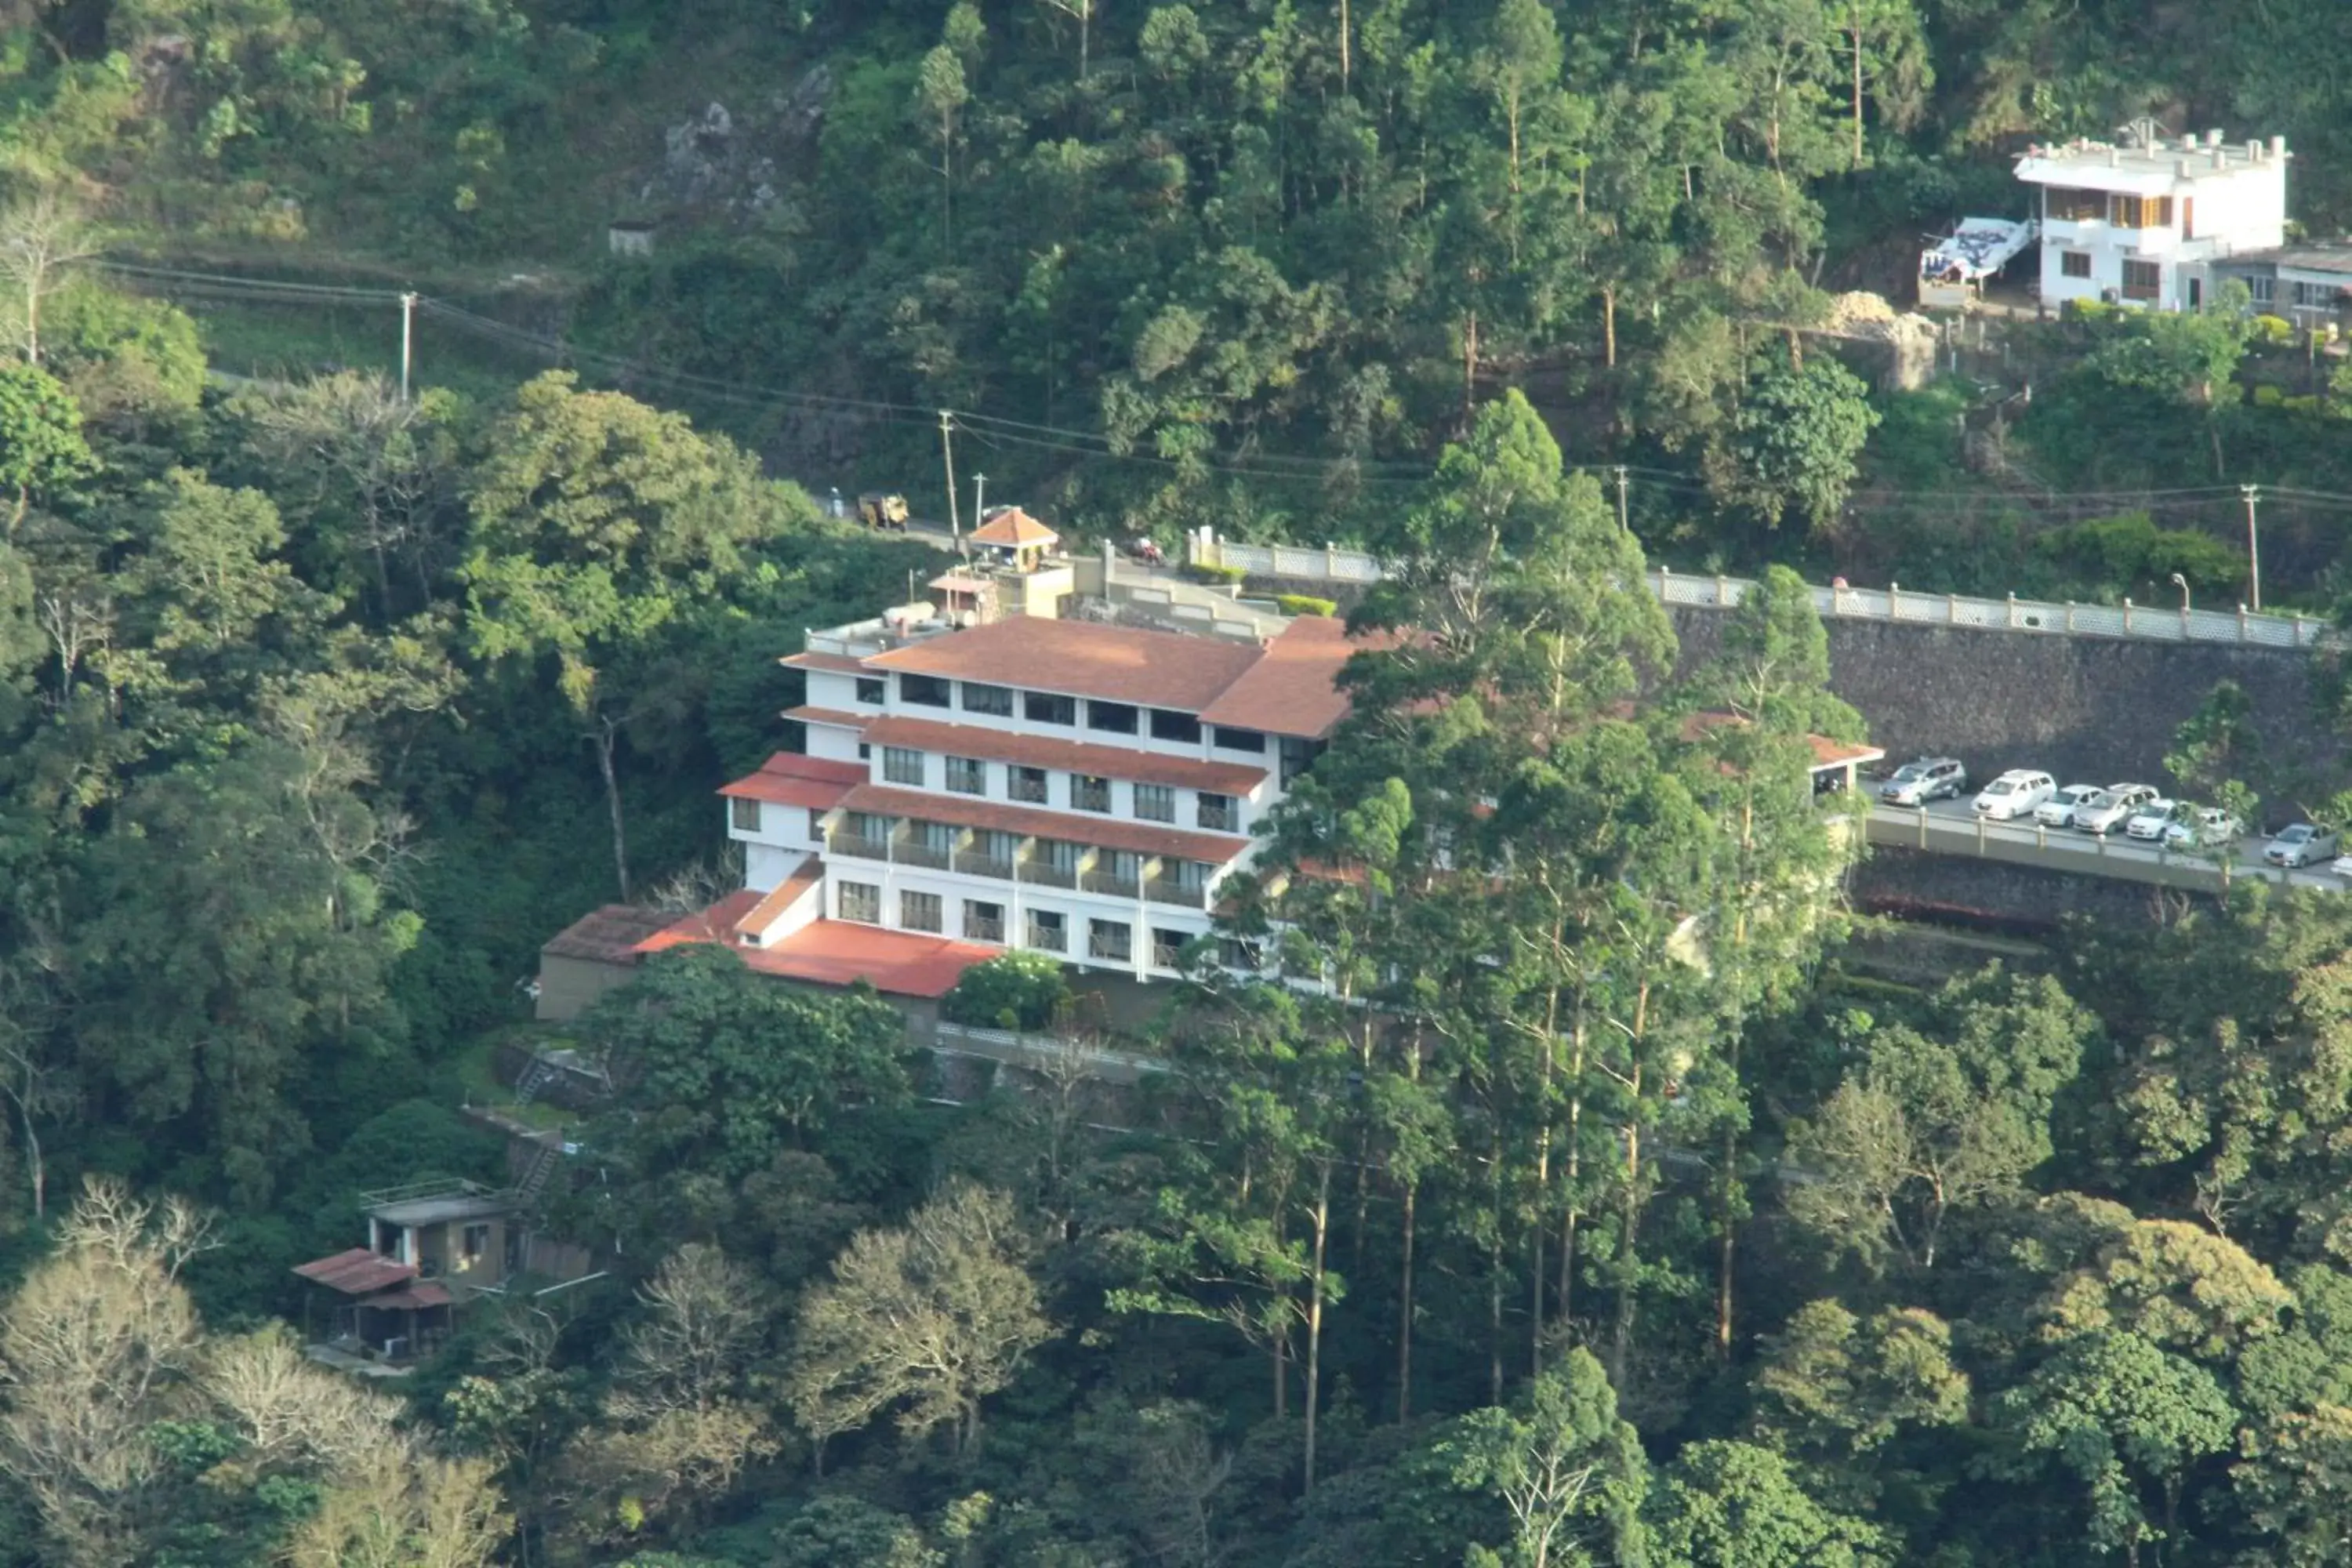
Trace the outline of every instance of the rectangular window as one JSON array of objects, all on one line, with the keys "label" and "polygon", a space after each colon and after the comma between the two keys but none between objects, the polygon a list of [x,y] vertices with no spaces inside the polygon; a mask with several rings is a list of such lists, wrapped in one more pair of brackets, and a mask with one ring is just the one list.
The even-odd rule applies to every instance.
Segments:
[{"label": "rectangular window", "polygon": [[2294,302],[2296,307],[2310,310],[2331,310],[2342,300],[2344,293],[2342,286],[2334,283],[2298,281],[2294,284]]},{"label": "rectangular window", "polygon": [[1266,750],[1266,738],[1264,733],[1254,730],[1237,729],[1218,726],[1213,729],[1213,744],[1219,749],[1261,754]]},{"label": "rectangular window", "polygon": [[881,920],[878,885],[844,881],[838,885],[837,906],[840,919],[859,923],[879,924]]},{"label": "rectangular window", "polygon": [[1015,765],[1010,768],[1008,778],[1008,795],[1013,801],[1044,804],[1048,800],[1048,773],[1044,768]]},{"label": "rectangular window", "polygon": [[950,706],[951,682],[936,677],[914,674],[902,674],[899,678],[899,694],[902,701],[910,704],[944,709]]},{"label": "rectangular window", "polygon": [[1003,905],[999,903],[968,900],[963,903],[963,936],[968,940],[1002,944],[1005,940]]},{"label": "rectangular window", "polygon": [[920,787],[924,782],[924,752],[904,748],[886,746],[884,750],[884,776],[887,783]]},{"label": "rectangular window", "polygon": [[1012,717],[1013,710],[1013,693],[1010,688],[966,681],[961,684],[963,710],[992,716]]},{"label": "rectangular window", "polygon": [[1108,779],[1091,775],[1073,774],[1071,778],[1071,805],[1073,809],[1108,814],[1112,809],[1111,784]]},{"label": "rectangular window", "polygon": [[1188,892],[1198,893],[1205,889],[1212,868],[1207,863],[1190,859],[1173,859],[1164,863],[1167,868],[1165,873],[1180,889]]},{"label": "rectangular window", "polygon": [[1090,730],[1132,735],[1138,732],[1139,710],[1134,705],[1089,700],[1087,703],[1087,726]]},{"label": "rectangular window", "polygon": [[1074,727],[1077,721],[1076,699],[1055,694],[1033,691],[1024,693],[1024,712],[1028,721]]},{"label": "rectangular window", "polygon": [[823,839],[823,811],[817,808],[808,808],[806,815],[806,837],[811,843],[821,843]]},{"label": "rectangular window", "polygon": [[1191,714],[1155,709],[1150,710],[1150,735],[1156,740],[1186,743],[1197,743],[1201,737],[1201,726],[1197,718]]},{"label": "rectangular window", "polygon": [[488,1223],[470,1223],[464,1226],[461,1242],[462,1255],[469,1262],[481,1258],[488,1252],[491,1227]]},{"label": "rectangular window", "polygon": [[950,756],[945,759],[945,785],[950,792],[978,795],[986,794],[986,769],[984,762],[975,759]]},{"label": "rectangular window", "polygon": [[1087,954],[1092,959],[1121,963],[1132,962],[1132,927],[1125,922],[1095,919],[1089,921]]},{"label": "rectangular window", "polygon": [[2086,279],[2092,276],[2092,257],[2086,252],[2067,251],[2061,254],[2061,266],[2062,275],[2068,278]]},{"label": "rectangular window", "polygon": [[1034,858],[1058,872],[1076,873],[1082,847],[1074,841],[1048,839],[1035,840]]},{"label": "rectangular window", "polygon": [[943,857],[949,853],[953,845],[957,830],[949,823],[915,819],[908,823],[907,842],[912,847],[933,855]]},{"label": "rectangular window", "polygon": [[856,700],[861,704],[876,706],[883,706],[887,700],[887,691],[885,680],[877,678],[858,678],[856,683]]},{"label": "rectangular window", "polygon": [[1153,927],[1150,932],[1152,952],[1151,966],[1161,971],[1180,968],[1182,951],[1190,940],[1185,932]]},{"label": "rectangular window", "polygon": [[2075,222],[2103,220],[2106,214],[2107,199],[2105,193],[2065,187],[2049,187],[2044,193],[2044,216],[2047,220]]},{"label": "rectangular window", "polygon": [[2117,226],[2134,229],[2169,228],[2172,221],[2172,198],[2168,196],[2142,196],[2116,195],[2109,197],[2108,221]]},{"label": "rectangular window", "polygon": [[1218,942],[1219,962],[1225,968],[1244,973],[1255,973],[1263,968],[1262,943],[1251,939],[1223,937]]},{"label": "rectangular window", "polygon": [[1238,831],[1238,813],[1234,797],[1202,791],[1198,796],[1197,814],[1197,826],[1203,830],[1229,833]]},{"label": "rectangular window", "polygon": [[1175,790],[1168,785],[1139,784],[1134,786],[1135,816],[1140,819],[1172,824],[1175,820]]},{"label": "rectangular window", "polygon": [[758,833],[761,826],[761,801],[738,797],[730,800],[730,823],[734,830],[750,833]]},{"label": "rectangular window", "polygon": [[1024,946],[1056,953],[1067,951],[1066,919],[1062,912],[1032,909],[1026,912],[1026,923]]},{"label": "rectangular window", "polygon": [[2245,279],[2253,303],[2266,305],[2273,302],[2275,296],[2275,279],[2271,277],[2251,276]]},{"label": "rectangular window", "polygon": [[942,900],[939,894],[902,889],[901,898],[900,925],[903,930],[937,933],[943,930]]},{"label": "rectangular window", "polygon": [[2196,238],[2194,217],[2194,196],[2183,196],[2180,205],[2181,228],[2183,240]]},{"label": "rectangular window", "polygon": [[1297,776],[1310,768],[1325,748],[1325,742],[1296,737],[1286,737],[1281,740],[1279,750],[1279,778],[1284,788],[1287,789]]},{"label": "rectangular window", "polygon": [[2158,300],[2161,283],[2161,268],[2158,263],[2126,258],[2122,268],[2123,281],[2122,295],[2126,300],[2153,301]]},{"label": "rectangular window", "polygon": [[870,759],[871,746],[867,743],[862,742],[857,745],[856,753],[858,760],[866,761]]}]

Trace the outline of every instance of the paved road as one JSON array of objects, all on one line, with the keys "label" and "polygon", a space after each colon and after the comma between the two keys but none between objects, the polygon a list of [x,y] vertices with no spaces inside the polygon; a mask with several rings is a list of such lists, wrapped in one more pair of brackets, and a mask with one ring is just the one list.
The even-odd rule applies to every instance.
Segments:
[{"label": "paved road", "polygon": [[[1977,818],[1968,795],[1957,801],[1938,801],[1924,810],[1874,804],[1866,831],[1870,843],[2039,866],[2056,870],[2201,890],[2218,889],[2223,877],[2221,867],[2206,857],[2168,851],[2157,843],[2127,839],[2120,827],[2105,838],[2068,829],[2046,829],[2029,823],[1989,823]],[[2277,884],[2345,890],[2348,884],[2322,866],[2293,873],[2261,863],[2262,839],[2249,839],[2237,846],[2228,866],[2230,878],[2260,877]]]}]

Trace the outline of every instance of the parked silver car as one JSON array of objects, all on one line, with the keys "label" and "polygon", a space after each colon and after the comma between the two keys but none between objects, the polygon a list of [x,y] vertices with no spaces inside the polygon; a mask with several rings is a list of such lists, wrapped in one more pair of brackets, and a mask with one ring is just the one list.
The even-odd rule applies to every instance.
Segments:
[{"label": "parked silver car", "polygon": [[2075,813],[2082,805],[2102,793],[2103,786],[2079,784],[2062,787],[2050,798],[2036,807],[2033,818],[2038,825],[2047,827],[2068,827],[2073,826]]},{"label": "parked silver car", "polygon": [[1958,760],[1949,758],[1922,758],[1901,766],[1879,789],[1880,797],[1890,804],[1918,807],[1938,798],[1957,797],[1967,788],[1967,771]]},{"label": "parked silver car", "polygon": [[2133,784],[2116,784],[2109,786],[2075,809],[2072,825],[2077,830],[2103,837],[2122,825],[2148,803],[2158,798],[2158,791],[2151,786]]},{"label": "parked silver car", "polygon": [[2338,852],[2338,833],[2333,829],[2305,822],[2294,824],[2272,837],[2263,849],[2263,859],[2270,864],[2291,868],[2299,868],[2321,861],[2333,859]]}]

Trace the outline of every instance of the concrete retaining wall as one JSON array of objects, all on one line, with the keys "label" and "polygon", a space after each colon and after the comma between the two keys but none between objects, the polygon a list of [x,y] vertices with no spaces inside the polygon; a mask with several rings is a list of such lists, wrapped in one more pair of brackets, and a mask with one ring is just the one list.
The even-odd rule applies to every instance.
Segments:
[{"label": "concrete retaining wall", "polygon": [[[1979,781],[2012,766],[2039,766],[2067,783],[2133,780],[2168,786],[2162,761],[2177,729],[2221,679],[2234,679],[2248,691],[2265,749],[2246,779],[2264,797],[2266,819],[2290,816],[2295,802],[2323,799],[2347,781],[2345,752],[2315,705],[2318,656],[2292,650],[2021,635],[2001,631],[1837,619],[1829,622],[1832,689],[1868,720],[1872,739],[1898,762],[1918,754],[1952,754]],[[1721,611],[1678,607],[1671,612],[1686,670],[1710,656],[1718,645]]]}]

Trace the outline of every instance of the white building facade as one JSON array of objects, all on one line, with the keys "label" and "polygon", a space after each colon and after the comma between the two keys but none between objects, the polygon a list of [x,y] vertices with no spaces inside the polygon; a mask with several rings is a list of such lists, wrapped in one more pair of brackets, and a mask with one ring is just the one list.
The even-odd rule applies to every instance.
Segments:
[{"label": "white building facade", "polygon": [[2232,255],[2280,246],[2284,237],[2288,153],[2283,137],[2230,144],[2219,131],[2171,139],[2146,128],[2136,145],[2081,141],[2029,150],[2015,167],[2018,179],[2040,187],[2041,297],[2051,307],[2071,300],[2104,300],[2175,310],[2200,310],[2214,289],[2211,263]]},{"label": "white building facade", "polygon": [[732,928],[746,950],[789,945],[817,922],[902,933],[986,948],[1038,950],[1081,967],[1148,979],[1177,973],[1181,950],[1211,931],[1221,885],[1255,858],[1253,832],[1347,710],[1333,681],[1351,648],[1338,621],[1303,617],[1265,643],[1025,616],[963,628],[908,614],[809,635],[806,651],[784,661],[805,674],[808,702],[783,715],[804,728],[804,751],[777,754],[759,773],[728,785],[730,836],[744,847],[747,888],[761,899]]}]

